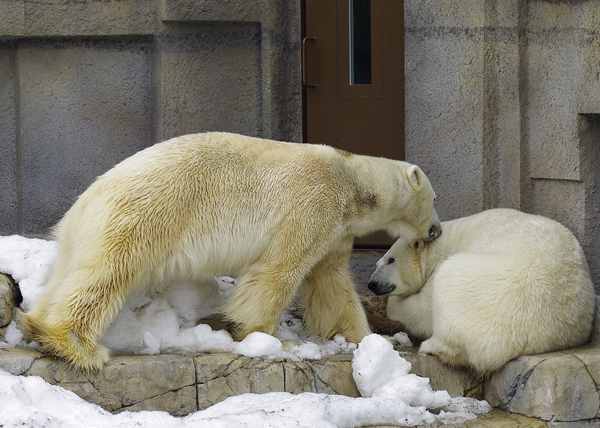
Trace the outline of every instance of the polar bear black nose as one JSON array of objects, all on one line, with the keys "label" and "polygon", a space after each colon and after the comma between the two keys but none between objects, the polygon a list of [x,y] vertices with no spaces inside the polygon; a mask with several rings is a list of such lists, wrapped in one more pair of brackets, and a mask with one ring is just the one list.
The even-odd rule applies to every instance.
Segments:
[{"label": "polar bear black nose", "polygon": [[368,287],[374,294],[378,295],[382,295],[390,293],[396,287],[392,284],[388,283],[382,283],[373,280],[368,282]]},{"label": "polar bear black nose", "polygon": [[431,241],[437,238],[441,235],[441,229],[435,225],[432,225],[428,233],[428,241]]}]

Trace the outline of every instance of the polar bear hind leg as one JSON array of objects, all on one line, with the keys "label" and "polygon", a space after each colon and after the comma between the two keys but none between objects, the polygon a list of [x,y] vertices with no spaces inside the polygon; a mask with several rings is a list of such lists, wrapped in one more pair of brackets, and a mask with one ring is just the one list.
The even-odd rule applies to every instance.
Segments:
[{"label": "polar bear hind leg", "polygon": [[[123,286],[122,278],[112,277],[105,280],[94,273],[94,268],[80,269],[66,276],[62,286],[57,295],[44,298],[45,306],[38,305],[39,309],[25,314],[25,324],[28,332],[34,340],[40,343],[43,352],[63,358],[77,369],[87,371],[100,369],[109,358],[110,350],[98,343],[98,338],[118,312],[127,296],[127,286]],[[115,290],[107,293],[107,289]]]},{"label": "polar bear hind leg", "polygon": [[36,318],[30,314],[23,314],[28,333],[38,342],[41,343],[41,351],[45,354],[53,355],[63,359],[68,363],[72,365],[75,369],[89,372],[99,370],[108,360],[110,356],[109,349],[100,344],[95,340],[91,339],[86,335],[79,334],[69,325],[65,323],[58,325],[50,325]]},{"label": "polar bear hind leg", "polygon": [[77,369],[85,371],[99,370],[109,358],[109,350],[97,342],[100,336],[113,320],[136,285],[140,283],[141,275],[147,271],[149,257],[143,258],[130,241],[124,240],[120,244],[112,246],[113,251],[101,251],[106,247],[100,246],[91,251],[71,251],[60,256],[71,260],[70,271],[67,264],[61,263],[57,264],[50,281],[40,300],[25,317],[25,325],[32,338],[41,344],[42,351],[64,359]]}]

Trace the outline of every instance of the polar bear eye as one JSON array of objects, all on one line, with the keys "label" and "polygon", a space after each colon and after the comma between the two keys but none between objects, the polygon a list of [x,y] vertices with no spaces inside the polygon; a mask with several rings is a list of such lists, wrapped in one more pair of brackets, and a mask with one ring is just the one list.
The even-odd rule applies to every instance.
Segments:
[{"label": "polar bear eye", "polygon": [[391,258],[388,260],[388,264],[391,264],[395,262],[395,258]]}]

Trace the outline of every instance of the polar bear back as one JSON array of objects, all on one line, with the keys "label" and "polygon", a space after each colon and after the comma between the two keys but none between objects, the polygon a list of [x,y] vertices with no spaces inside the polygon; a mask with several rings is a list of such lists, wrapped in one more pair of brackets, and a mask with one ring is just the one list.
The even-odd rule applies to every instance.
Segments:
[{"label": "polar bear back", "polygon": [[[432,277],[432,303],[434,344],[438,340],[455,349],[479,372],[488,372],[500,367],[507,361],[519,355],[541,353],[580,345],[589,338],[595,302],[593,288],[583,250],[574,236],[567,228],[552,220],[511,210],[491,210],[482,214],[455,221],[450,227],[444,225],[444,240],[451,242],[459,241],[467,234],[473,234],[472,242],[467,238],[455,246],[461,248],[440,261]],[[426,341],[424,345],[425,352],[430,345]]]},{"label": "polar bear back", "polygon": [[[129,234],[146,237],[146,241],[134,246],[150,260],[158,247],[163,252],[155,258],[162,261],[154,275],[169,277],[177,276],[178,272],[200,272],[207,276],[238,273],[242,267],[251,265],[271,242],[270,230],[297,212],[315,221],[336,225],[344,223],[331,220],[344,210],[344,195],[350,187],[338,182],[333,186],[322,186],[333,179],[333,167],[328,178],[327,161],[334,166],[342,156],[330,147],[301,145],[244,137],[222,133],[185,136],[154,145],[128,158],[98,178],[78,200],[57,227],[58,240],[76,245],[85,241],[87,258],[94,259],[106,254],[107,240],[115,241],[115,234]],[[316,193],[326,203],[315,204],[305,196]],[[78,224],[94,224],[95,228],[73,227],[75,217]],[[335,171],[343,177],[343,167]],[[171,261],[164,253],[174,254]],[[322,163],[318,168],[312,168],[316,162]],[[145,227],[144,231],[131,229]],[[311,238],[307,229],[306,240]]]}]

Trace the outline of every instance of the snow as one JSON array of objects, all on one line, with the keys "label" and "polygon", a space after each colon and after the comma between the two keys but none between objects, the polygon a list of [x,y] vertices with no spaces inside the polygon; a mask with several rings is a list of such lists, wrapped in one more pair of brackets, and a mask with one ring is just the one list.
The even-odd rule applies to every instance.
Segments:
[{"label": "snow", "polygon": [[[86,402],[73,393],[48,383],[38,377],[15,376],[0,370],[0,419],[3,427],[131,427],[137,426],[166,428],[203,426],[208,428],[237,426],[241,427],[353,427],[390,424],[404,426],[436,423],[460,423],[492,410],[487,402],[463,397],[451,398],[446,391],[433,391],[427,379],[410,373],[411,365],[395,351],[389,341],[379,335],[369,335],[358,345],[349,343],[340,335],[326,342],[305,334],[299,320],[286,311],[279,326],[277,338],[259,332],[248,335],[242,342],[235,342],[225,330],[215,331],[205,324],[196,325],[199,320],[211,314],[229,294],[235,285],[232,278],[218,278],[205,284],[175,283],[162,287],[150,284],[145,291],[132,296],[101,340],[114,351],[156,355],[161,352],[189,352],[216,351],[237,353],[255,358],[272,359],[313,360],[340,353],[353,353],[353,376],[362,398],[309,393],[295,395],[281,392],[239,395],[183,418],[177,418],[159,411],[125,412],[113,415],[97,406]],[[11,236],[0,238],[0,272],[10,274],[19,284],[23,298],[22,308],[28,310],[43,290],[44,282],[57,250],[56,242]],[[5,342],[0,342],[0,347],[28,346],[20,332],[12,322],[7,329]],[[405,334],[399,333],[393,339],[407,346],[411,345]]]},{"label": "snow", "polygon": [[[402,426],[412,426],[425,423],[430,424],[436,421],[436,416],[422,407],[415,407],[389,397],[367,398],[354,398],[324,394],[306,393],[295,395],[287,393],[245,394],[232,397],[205,410],[196,412],[183,418],[173,417],[164,412],[153,411],[125,412],[113,415],[97,406],[86,402],[71,392],[44,382],[40,377],[23,377],[10,375],[0,370],[0,419],[3,427],[70,428],[85,426],[89,428],[125,428],[142,426],[146,428],[189,428],[201,426],[205,428],[227,428],[233,426],[240,428],[285,427],[328,428],[392,424]],[[473,416],[475,411],[482,413],[490,410],[469,398],[469,404],[458,413],[440,412],[437,419],[454,423],[462,423]]]},{"label": "snow", "polygon": [[[429,379],[410,374],[411,363],[402,358],[393,348],[389,341],[378,335],[372,334],[364,338],[354,353],[353,364],[353,378],[362,397],[382,397],[400,400],[410,406],[421,406],[431,409],[437,409],[449,405],[452,401],[450,395],[445,391],[433,391],[429,383]],[[386,366],[387,370],[383,371],[379,368]]]},{"label": "snow", "polygon": [[23,298],[22,308],[26,311],[30,309],[32,304],[42,292],[45,280],[50,267],[55,257],[57,249],[57,244],[53,241],[49,241],[41,239],[30,239],[16,235],[8,237],[0,237],[0,272],[11,275],[12,277],[19,285]]},{"label": "snow", "polygon": [[17,327],[15,322],[11,321],[7,327],[5,334],[4,341],[0,341],[0,348],[4,348],[25,347],[29,346],[37,348],[37,344],[34,343],[30,345],[23,341],[23,335],[21,331]]}]

